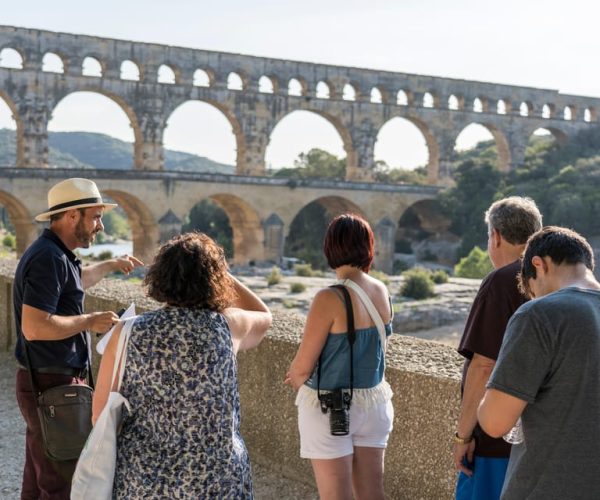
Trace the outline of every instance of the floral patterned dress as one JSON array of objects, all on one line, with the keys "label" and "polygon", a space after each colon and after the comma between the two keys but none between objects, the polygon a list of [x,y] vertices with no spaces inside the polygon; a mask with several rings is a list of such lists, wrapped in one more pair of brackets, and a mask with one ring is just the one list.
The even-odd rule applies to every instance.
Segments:
[{"label": "floral patterned dress", "polygon": [[139,316],[132,329],[127,352],[127,359],[121,392],[131,405],[132,412],[125,416],[117,444],[117,461],[113,497],[120,499],[162,498],[177,499],[253,499],[250,465],[247,452],[239,431],[240,418],[236,360],[233,350],[230,330],[223,316],[212,311],[189,308],[166,307]]}]

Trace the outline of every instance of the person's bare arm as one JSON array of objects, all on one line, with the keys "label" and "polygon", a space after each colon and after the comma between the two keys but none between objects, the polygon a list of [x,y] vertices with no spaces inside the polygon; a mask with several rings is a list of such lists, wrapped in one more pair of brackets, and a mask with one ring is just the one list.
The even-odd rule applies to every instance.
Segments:
[{"label": "person's bare arm", "polygon": [[123,321],[114,328],[115,329],[107,345],[102,357],[95,388],[92,405],[92,423],[95,423],[107,402],[109,394],[112,390],[116,390],[116,387],[110,388],[118,342],[122,331]]},{"label": "person's bare arm", "polygon": [[243,351],[257,346],[261,342],[272,323],[272,317],[271,313],[266,305],[258,296],[236,278],[232,276],[237,297],[232,307],[226,309],[223,313],[231,330],[235,353],[239,350]]},{"label": "person's bare arm", "polygon": [[334,321],[334,312],[339,305],[339,299],[333,291],[326,289],[318,292],[313,301],[309,310],[301,343],[286,375],[284,383],[291,386],[297,390],[301,387],[313,371]]},{"label": "person's bare arm", "polygon": [[104,333],[110,329],[118,320],[118,316],[112,311],[97,312],[73,316],[62,316],[48,313],[48,312],[24,304],[22,308],[22,319],[21,324],[23,334],[28,341],[51,340],[60,340],[71,337],[77,333],[85,330],[89,330],[100,333]]},{"label": "person's bare arm", "polygon": [[508,433],[515,425],[527,405],[528,402],[511,395],[495,389],[486,389],[484,397],[479,406],[478,413],[479,422],[484,431],[490,436],[498,438]]},{"label": "person's bare arm", "polygon": [[[495,364],[494,360],[475,353],[469,365],[465,379],[461,409],[457,427],[457,433],[460,438],[470,438],[477,423],[477,410],[485,392],[487,383]],[[463,459],[466,455],[469,462],[473,462],[473,453],[475,445],[474,440],[466,444],[453,443],[453,452],[454,462],[457,470],[463,472],[468,475],[472,475],[472,470],[468,469],[463,463]]]},{"label": "person's bare arm", "polygon": [[82,281],[84,289],[90,288],[96,284],[110,272],[120,271],[125,274],[129,274],[135,268],[144,265],[142,261],[132,256],[125,255],[124,256],[89,265],[82,268]]}]

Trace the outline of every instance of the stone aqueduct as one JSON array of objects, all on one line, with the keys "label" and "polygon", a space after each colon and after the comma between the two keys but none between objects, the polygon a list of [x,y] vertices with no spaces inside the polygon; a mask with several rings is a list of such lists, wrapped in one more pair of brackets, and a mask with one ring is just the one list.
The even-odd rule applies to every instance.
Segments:
[{"label": "stone aqueduct", "polygon": [[[364,213],[378,230],[379,240],[392,238],[401,213],[411,204],[435,197],[437,188],[377,185],[370,183],[374,165],[374,147],[380,127],[396,116],[413,122],[424,135],[429,153],[428,176],[431,184],[446,184],[457,135],[471,123],[480,123],[491,132],[497,144],[499,168],[505,170],[521,165],[530,135],[539,128],[549,129],[560,142],[581,129],[596,125],[600,99],[563,94],[550,90],[283,60],[5,26],[0,26],[0,52],[10,50],[21,60],[14,68],[0,67],[0,97],[10,107],[17,126],[16,168],[0,169],[0,203],[7,207],[16,228],[19,250],[25,248],[37,232],[30,217],[42,207],[49,184],[77,172],[43,169],[48,166],[48,123],[57,104],[70,93],[81,91],[95,92],[110,98],[124,110],[135,134],[132,172],[93,172],[103,190],[124,205],[131,222],[137,253],[149,257],[152,248],[185,214],[184,207],[209,196],[226,210],[233,226],[236,260],[276,258],[293,215],[309,202],[317,199],[327,205],[331,213],[352,209]],[[342,139],[347,156],[346,181],[342,183],[313,182],[296,188],[265,177],[265,154],[271,132],[284,117],[295,110],[313,111],[333,124]],[[236,176],[185,175],[162,171],[164,164],[162,137],[170,115],[184,102],[200,100],[217,107],[228,118],[237,142]],[[384,269],[390,266],[390,245],[380,240],[380,261]],[[96,77],[83,73],[83,60],[93,62],[100,69]],[[53,57],[60,62],[60,72],[44,70],[46,57]],[[123,67],[134,68],[135,79],[122,77]],[[170,71],[174,81],[164,84],[158,74]],[[78,173],[90,177],[90,170]]]}]

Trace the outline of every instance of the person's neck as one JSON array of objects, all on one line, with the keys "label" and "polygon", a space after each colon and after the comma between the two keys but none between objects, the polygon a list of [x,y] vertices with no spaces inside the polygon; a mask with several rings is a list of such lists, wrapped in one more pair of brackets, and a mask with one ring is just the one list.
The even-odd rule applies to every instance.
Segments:
[{"label": "person's neck", "polygon": [[339,279],[350,279],[354,281],[362,275],[363,271],[358,268],[348,265],[344,265],[335,269],[336,277]]},{"label": "person's neck", "polygon": [[62,227],[58,224],[52,224],[48,229],[53,232],[63,243],[69,250],[73,251],[78,247],[77,240],[72,235],[70,238],[68,232]]},{"label": "person's neck", "polygon": [[520,259],[525,249],[525,245],[508,245],[502,250],[504,250],[500,255],[495,263],[497,269],[504,267]]},{"label": "person's neck", "polygon": [[596,279],[592,272],[585,265],[580,263],[581,264],[556,266],[556,275],[555,279],[556,287],[556,291],[569,287],[576,287],[585,289],[600,290],[600,284]]}]

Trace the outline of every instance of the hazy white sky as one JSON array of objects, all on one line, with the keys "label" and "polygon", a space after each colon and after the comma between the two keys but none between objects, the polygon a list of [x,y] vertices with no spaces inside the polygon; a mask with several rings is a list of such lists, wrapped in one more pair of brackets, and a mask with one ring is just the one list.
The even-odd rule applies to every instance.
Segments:
[{"label": "hazy white sky", "polygon": [[[600,5],[590,0],[528,0],[480,1],[470,0],[369,0],[305,0],[301,2],[222,0],[213,2],[197,0],[106,0],[91,3],[78,0],[28,1],[0,0],[0,23],[4,24],[274,57],[548,88],[581,95],[600,95],[600,78],[598,24]],[[219,161],[234,163],[235,146],[228,123],[216,110],[202,103],[192,103],[175,112],[165,134],[165,147],[201,154]],[[298,113],[287,118],[274,130],[266,161],[274,167],[290,165],[298,153],[314,147],[321,147],[342,156],[341,141],[331,125],[309,113]],[[127,140],[133,139],[126,119],[117,106],[107,106],[101,97],[70,96],[56,108],[50,130],[97,130]],[[382,128],[375,155],[393,165],[414,166],[426,162],[425,142],[414,127],[396,122]],[[10,125],[9,111],[0,102],[0,127]],[[463,138],[463,147],[485,136],[476,131]]]}]

